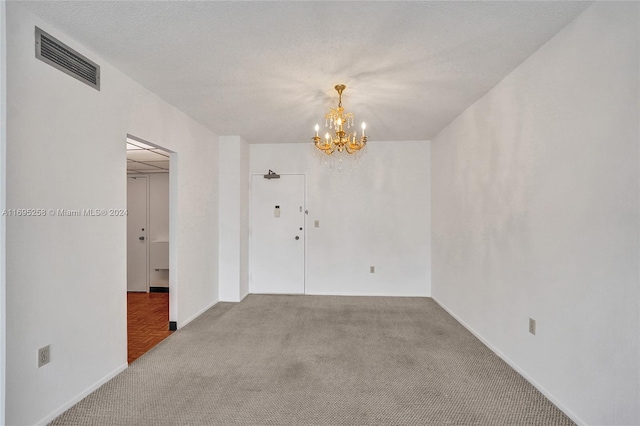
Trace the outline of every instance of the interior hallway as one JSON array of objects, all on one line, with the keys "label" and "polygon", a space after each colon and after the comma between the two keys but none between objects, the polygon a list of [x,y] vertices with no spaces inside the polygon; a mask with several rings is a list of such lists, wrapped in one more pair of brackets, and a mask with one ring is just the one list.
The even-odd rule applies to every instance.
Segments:
[{"label": "interior hallway", "polygon": [[128,360],[129,365],[171,334],[173,333],[168,330],[169,316],[168,304],[169,302],[169,293],[149,293],[127,292],[127,299]]}]

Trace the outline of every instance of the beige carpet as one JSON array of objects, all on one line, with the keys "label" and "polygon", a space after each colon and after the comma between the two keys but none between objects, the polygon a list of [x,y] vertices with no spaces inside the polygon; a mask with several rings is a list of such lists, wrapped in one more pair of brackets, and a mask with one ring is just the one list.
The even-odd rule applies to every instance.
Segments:
[{"label": "beige carpet", "polygon": [[430,298],[411,298],[250,295],[240,304],[220,303],[187,326],[175,333],[120,374],[53,422],[57,425],[568,425],[573,423],[532,386],[469,333]]}]

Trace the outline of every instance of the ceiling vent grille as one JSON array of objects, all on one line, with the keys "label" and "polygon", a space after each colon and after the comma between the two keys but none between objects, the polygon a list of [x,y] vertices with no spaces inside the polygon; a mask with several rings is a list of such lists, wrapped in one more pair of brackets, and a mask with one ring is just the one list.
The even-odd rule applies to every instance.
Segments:
[{"label": "ceiling vent grille", "polygon": [[37,27],[35,28],[36,44],[36,57],[46,63],[100,91],[100,66]]}]

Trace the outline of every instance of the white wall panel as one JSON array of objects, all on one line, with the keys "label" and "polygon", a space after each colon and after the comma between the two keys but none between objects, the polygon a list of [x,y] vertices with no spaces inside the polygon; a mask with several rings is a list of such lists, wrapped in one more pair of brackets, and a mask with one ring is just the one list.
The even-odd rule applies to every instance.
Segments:
[{"label": "white wall panel", "polygon": [[238,136],[220,136],[220,145],[219,167],[220,173],[219,189],[220,199],[219,225],[220,229],[219,267],[220,301],[238,302],[248,293],[248,265],[247,261],[248,233],[248,219],[247,215],[249,178],[247,153],[248,149],[248,143]]},{"label": "white wall panel", "polygon": [[[595,3],[437,136],[432,142],[433,297],[526,375],[580,424],[640,424],[639,280],[638,276],[639,236],[639,107],[638,3]],[[537,335],[528,334],[528,317],[537,320]]]}]

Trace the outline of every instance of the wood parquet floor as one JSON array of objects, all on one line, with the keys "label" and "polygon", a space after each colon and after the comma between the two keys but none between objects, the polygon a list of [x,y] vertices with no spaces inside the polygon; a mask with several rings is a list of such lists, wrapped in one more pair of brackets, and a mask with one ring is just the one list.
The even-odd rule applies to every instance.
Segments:
[{"label": "wood parquet floor", "polygon": [[168,330],[169,326],[169,293],[143,293],[127,292],[127,301],[128,347],[128,363],[131,363],[169,336],[172,332]]}]

